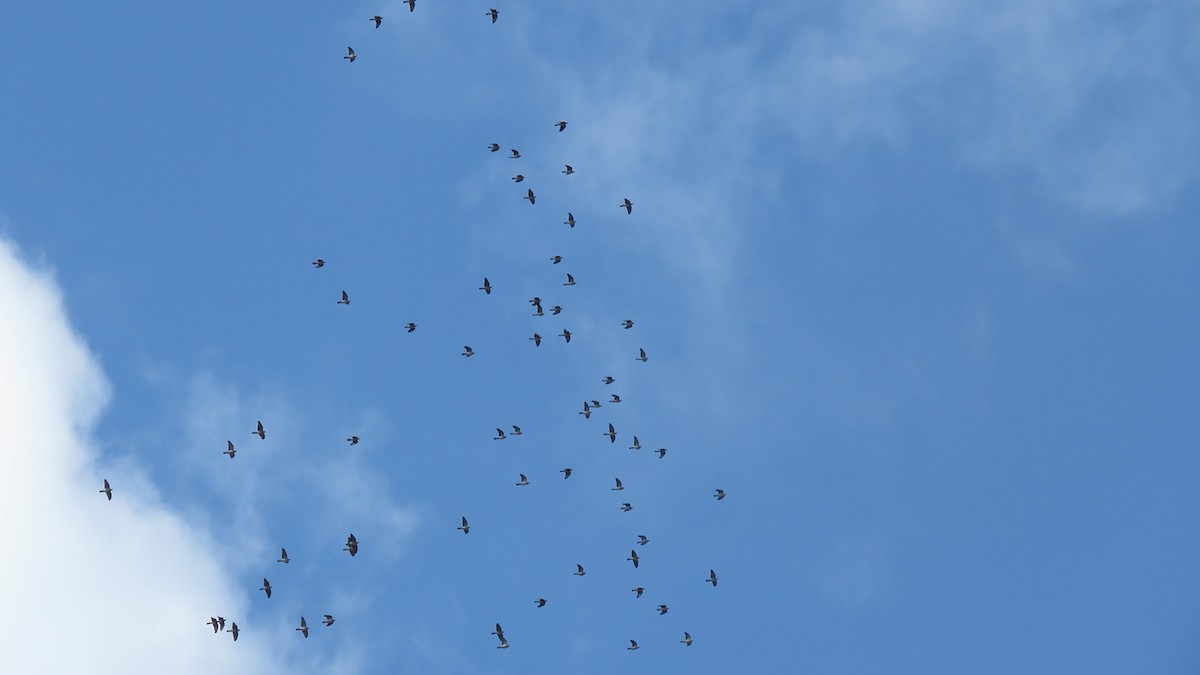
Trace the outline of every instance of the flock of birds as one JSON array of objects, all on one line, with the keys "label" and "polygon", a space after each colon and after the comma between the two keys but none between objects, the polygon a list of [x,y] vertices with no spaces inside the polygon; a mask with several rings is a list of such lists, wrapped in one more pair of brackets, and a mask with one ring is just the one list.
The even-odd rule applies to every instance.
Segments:
[{"label": "flock of birds", "polygon": [[[229,632],[236,643],[240,632],[237,622],[230,621],[227,629],[225,617],[213,616],[203,625],[210,626],[214,633]],[[622,403],[622,397],[614,392],[606,403],[595,399],[584,400],[579,414],[586,420],[601,406]],[[493,439],[498,441],[523,435],[521,427],[512,424],[510,432],[498,427]],[[354,558],[359,550],[359,543],[354,534],[350,533],[342,550]],[[491,633],[499,639],[498,649],[506,649],[510,646],[500,622]],[[541,298],[536,296],[528,300],[534,310],[533,317],[546,316]],[[296,630],[306,639],[310,636],[306,617],[301,616]],[[626,559],[634,569],[638,569],[641,558],[635,547]],[[613,423],[608,423],[606,431],[601,434],[616,443],[618,433]],[[260,589],[268,600],[272,597],[273,587],[265,576]],[[472,529],[465,514],[456,529],[467,536]],[[265,441],[267,433],[261,420],[251,434]],[[633,202],[625,197],[617,206],[632,216]],[[114,491],[108,479],[104,479],[102,492],[110,502]],[[486,275],[479,290],[490,296],[494,288]],[[238,452],[232,440],[227,440],[226,454],[232,461]],[[705,582],[715,588],[719,582],[715,570],[710,569]],[[275,562],[286,565],[292,561],[285,548],[281,548],[280,557]],[[568,345],[572,338],[572,332],[565,328],[557,335]],[[565,272],[564,288],[576,286],[575,276]],[[470,345],[464,345],[460,356],[468,359],[476,354]],[[639,348],[635,360],[644,363],[649,360],[645,348]],[[524,199],[535,205],[537,198],[533,188],[528,188]],[[347,291],[342,289],[339,305],[351,305],[351,300]],[[529,339],[537,347],[541,346],[543,338],[536,330]],[[332,614],[323,614],[323,626],[330,627],[336,622]],[[560,120],[553,125],[560,134],[569,126],[567,120]],[[355,50],[348,46],[348,54],[342,57],[352,63],[358,58]],[[527,475],[521,473],[515,485],[521,487],[530,485]],[[645,534],[637,534],[637,546],[645,546],[651,541]],[[638,451],[642,446],[637,436],[633,435],[629,450]],[[688,647],[693,644],[692,636],[685,631],[680,643]],[[570,466],[559,470],[565,480],[571,478],[574,471]],[[621,491],[625,489],[620,478],[615,478],[611,491]],[[569,177],[576,172],[572,165],[566,163],[561,173]],[[316,269],[324,268],[327,262],[320,257],[310,263]],[[573,229],[577,220],[571,211],[564,223]],[[726,498],[724,489],[716,489],[713,496],[718,502]],[[668,604],[659,604],[656,609],[659,615],[666,615],[669,610]],[[382,25],[383,17],[377,15],[370,18],[377,30]],[[619,325],[629,331],[635,325],[633,320],[625,319]],[[508,159],[519,160],[522,156],[519,150],[512,148]],[[583,564],[576,564],[575,576],[582,577],[586,574]],[[495,24],[499,13],[495,8],[485,13]],[[553,255],[549,261],[556,266],[563,262],[563,255]],[[640,648],[636,640],[630,638],[627,650],[635,651]],[[564,309],[555,304],[549,311],[549,315],[559,315]],[[537,609],[547,605],[547,598],[537,598],[534,602]],[[500,143],[491,143],[487,147],[493,154],[501,150]],[[646,589],[640,585],[631,590],[640,599]],[[352,435],[345,440],[352,446],[359,443],[359,436]],[[411,322],[405,325],[406,333],[413,333],[418,324]],[[633,510],[631,502],[623,502],[619,509],[626,512]],[[616,380],[611,376],[605,376],[600,382],[611,386]],[[659,459],[664,459],[668,448],[661,447],[656,450]],[[404,0],[410,11],[415,11],[416,0]],[[524,182],[525,176],[519,173],[511,178],[516,183]]]}]

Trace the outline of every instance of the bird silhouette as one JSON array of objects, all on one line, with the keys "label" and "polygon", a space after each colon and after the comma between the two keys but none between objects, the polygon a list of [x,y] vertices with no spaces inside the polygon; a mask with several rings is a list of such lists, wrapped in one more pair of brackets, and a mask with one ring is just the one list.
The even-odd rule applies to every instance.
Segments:
[{"label": "bird silhouette", "polygon": [[492,287],[488,278],[484,276],[483,285],[477,289],[482,290],[486,293],[484,294],[491,295]]},{"label": "bird silhouette", "polygon": [[300,622],[300,626],[294,630],[301,632],[306,639],[309,635],[309,631],[306,623],[306,619],[302,615]]},{"label": "bird silhouette", "polygon": [[204,625],[211,625],[213,629],[214,634],[218,633],[218,621],[216,617],[211,617],[209,622]]},{"label": "bird silhouette", "polygon": [[608,384],[612,384],[616,380],[611,376],[606,376],[602,381],[602,383],[608,385]]},{"label": "bird silhouette", "polygon": [[644,587],[636,587],[631,591],[636,594],[635,597],[637,598],[641,598],[644,592]]},{"label": "bird silhouette", "polygon": [[659,448],[657,451],[660,460],[661,459],[665,456],[665,455],[667,451],[667,448]]},{"label": "bird silhouette", "polygon": [[619,395],[615,394],[611,394],[612,399],[611,397],[610,403],[618,403],[622,402],[622,400]]},{"label": "bird silhouette", "polygon": [[541,336],[535,332],[531,338],[527,338],[535,342],[535,347],[540,346],[541,340]]},{"label": "bird silhouette", "polygon": [[568,280],[562,284],[565,286],[572,286],[576,285],[573,275],[572,276],[569,272],[566,276]]},{"label": "bird silhouette", "polygon": [[561,313],[562,311],[562,307],[557,305],[556,305],[551,308],[551,314],[553,315],[557,315]]},{"label": "bird silhouette", "polygon": [[467,518],[464,516],[462,516],[461,521],[462,525],[456,529],[463,531],[464,534],[469,534],[470,529]]},{"label": "bird silhouette", "polygon": [[624,320],[622,323],[623,328],[628,329],[632,328],[634,324],[635,323],[631,320]]},{"label": "bird silhouette", "polygon": [[633,444],[628,448],[631,450],[640,450],[641,448],[640,443],[637,436],[633,436]]},{"label": "bird silhouette", "polygon": [[513,176],[512,180],[518,183],[523,181],[525,177],[520,174],[516,174],[518,175]]},{"label": "bird silhouette", "polygon": [[532,205],[536,203],[536,198],[534,193],[532,189],[528,189],[526,197],[523,199],[527,199]]},{"label": "bird silhouette", "polygon": [[496,152],[500,150],[501,146],[497,143],[493,143],[488,146],[491,152]]},{"label": "bird silhouette", "polygon": [[561,263],[562,259],[563,259],[561,255],[555,255],[550,259],[552,263],[553,264],[557,264]]},{"label": "bird silhouette", "polygon": [[621,507],[620,507],[622,511],[627,512],[631,511],[633,507],[630,503],[623,503]]},{"label": "bird silhouette", "polygon": [[259,435],[260,439],[265,440],[265,431],[261,421],[257,421],[257,427],[256,431],[252,432],[253,435]]},{"label": "bird silhouette", "polygon": [[615,491],[620,491],[624,489],[621,481],[618,477],[615,480],[615,487],[609,489]]},{"label": "bird silhouette", "polygon": [[634,360],[638,360],[645,363],[648,359],[647,355],[644,349],[639,348],[639,357]]},{"label": "bird silhouette", "polygon": [[331,626],[335,621],[334,617],[325,613],[323,622],[326,627]]},{"label": "bird silhouette", "polygon": [[693,641],[689,633],[684,631],[684,639],[679,642],[683,643],[686,646],[690,647]]},{"label": "bird silhouette", "polygon": [[557,127],[559,132],[564,131],[569,122],[562,120],[553,125]]},{"label": "bird silhouette", "polygon": [[716,489],[714,496],[717,501],[723,500],[726,495],[724,489]]},{"label": "bird silhouette", "polygon": [[648,543],[649,541],[648,537],[644,535],[638,535],[638,542],[636,542],[640,545],[644,545]]},{"label": "bird silhouette", "polygon": [[566,175],[572,175],[575,171],[572,166],[568,164],[569,165],[563,165],[566,167],[560,172]]},{"label": "bird silhouette", "polygon": [[410,322],[406,326],[406,331],[409,333],[414,332],[417,326],[415,323]]},{"label": "bird silhouette", "polygon": [[581,564],[577,564],[577,571],[573,575],[578,576],[583,577],[586,573],[584,570],[583,566]]},{"label": "bird silhouette", "polygon": [[519,474],[519,481],[514,485],[521,486],[527,486],[529,483],[527,477],[523,474]]},{"label": "bird silhouette", "polygon": [[705,581],[711,583],[714,588],[717,586],[718,580],[717,576],[714,571],[710,569],[710,573],[709,578]]},{"label": "bird silhouette", "polygon": [[415,10],[415,6],[416,0],[403,0],[405,3],[409,5],[410,9],[410,13]]},{"label": "bird silhouette", "polygon": [[383,17],[377,15],[369,19],[375,23],[375,28],[378,29],[382,22]]},{"label": "bird silhouette", "polygon": [[639,648],[638,643],[634,640],[630,639],[631,646],[626,648],[628,649],[626,650],[631,650],[631,651],[640,649]]},{"label": "bird silhouette", "polygon": [[232,442],[232,441],[227,440],[227,450],[221,454],[226,454],[232,459],[235,457],[236,451]]},{"label": "bird silhouette", "polygon": [[263,578],[263,585],[260,590],[264,591],[268,600],[271,596],[271,586],[266,578]]},{"label": "bird silhouette", "polygon": [[464,352],[461,353],[462,356],[467,357],[473,356],[474,352],[472,348],[468,345],[464,345]]},{"label": "bird silhouette", "polygon": [[571,334],[569,330],[564,329],[559,335],[560,337],[564,337],[566,343],[569,343],[571,339]]},{"label": "bird silhouette", "polygon": [[313,266],[318,269],[323,267],[325,265],[325,261],[319,258],[312,262]]},{"label": "bird silhouette", "polygon": [[668,606],[664,604],[660,604],[657,609],[660,615],[665,615],[668,611]]},{"label": "bird silhouette", "polygon": [[590,406],[586,400],[583,404],[584,408],[582,412],[577,413],[583,415],[585,419],[589,419],[591,415],[591,411]]},{"label": "bird silhouette", "polygon": [[491,21],[493,24],[496,23],[498,16],[498,11],[495,9],[491,9],[484,14],[491,16]]},{"label": "bird silhouette", "polygon": [[359,546],[358,542],[355,536],[351,532],[347,539],[347,544],[344,550],[349,552],[352,557],[356,556]]},{"label": "bird silhouette", "polygon": [[227,632],[231,632],[234,641],[236,642],[238,638],[239,632],[240,632],[236,622],[231,622],[231,628]]},{"label": "bird silhouette", "polygon": [[356,58],[356,54],[352,48],[348,47],[348,55],[342,57],[350,61],[350,62],[354,62]]},{"label": "bird silhouette", "polygon": [[276,561],[281,563],[288,564],[290,561],[290,559],[285,548],[281,548],[281,558]]},{"label": "bird silhouette", "polygon": [[505,649],[509,646],[504,635],[501,625],[498,622],[495,627],[495,631],[491,633],[499,638],[500,644],[497,648],[501,649]]},{"label": "bird silhouette", "polygon": [[632,208],[632,202],[627,198],[625,198],[623,204],[619,205],[621,207],[626,209],[627,214],[631,214]]},{"label": "bird silhouette", "polygon": [[574,228],[576,223],[573,213],[569,212],[567,220],[563,221],[563,224],[568,224],[570,228]]},{"label": "bird silhouette", "polygon": [[348,305],[350,304],[350,300],[346,291],[342,290],[342,299],[336,303],[341,304]]},{"label": "bird silhouette", "polygon": [[564,474],[564,479],[568,479],[571,475],[573,471],[571,468],[565,468],[559,471]]},{"label": "bird silhouette", "polygon": [[104,478],[103,483],[103,489],[99,490],[100,493],[104,493],[106,496],[108,501],[111,501],[112,497],[112,489],[108,480]]},{"label": "bird silhouette", "polygon": [[540,598],[535,601],[536,606],[540,608],[541,607],[545,606],[546,602],[545,598]]},{"label": "bird silhouette", "polygon": [[524,435],[520,427],[515,425],[511,425],[513,430],[510,435],[515,436],[519,436]]},{"label": "bird silhouette", "polygon": [[608,426],[608,432],[601,435],[607,435],[610,439],[610,443],[615,443],[616,434],[614,426],[610,423]]},{"label": "bird silhouette", "polygon": [[516,159],[521,157],[521,156],[520,152],[516,149],[510,148],[511,154],[512,152],[510,159]]},{"label": "bird silhouette", "polygon": [[360,439],[355,435],[353,435],[345,440],[352,446],[358,444]]},{"label": "bird silhouette", "polygon": [[639,565],[639,557],[635,550],[631,550],[631,557],[627,558],[627,560],[631,561],[635,570]]},{"label": "bird silhouette", "polygon": [[498,428],[496,429],[497,435],[493,440],[503,440],[507,437],[505,433],[502,429]]}]

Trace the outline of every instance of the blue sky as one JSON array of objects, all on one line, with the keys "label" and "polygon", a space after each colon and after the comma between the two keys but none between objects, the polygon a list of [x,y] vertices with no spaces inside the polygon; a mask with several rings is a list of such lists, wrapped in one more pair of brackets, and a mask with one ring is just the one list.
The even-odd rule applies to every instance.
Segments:
[{"label": "blue sky", "polygon": [[[43,544],[5,552],[0,663],[23,673],[103,653],[130,672],[158,672],[173,660],[229,672],[456,673],[551,672],[1195,672],[1199,667],[1197,402],[1197,152],[1200,148],[1200,9],[1189,3],[873,0],[832,3],[525,3],[504,7],[495,26],[471,3],[235,3],[127,3],[11,6],[0,26],[0,273],[3,307],[5,477],[27,487],[5,495],[7,536]],[[239,621],[238,644],[202,626],[212,613]],[[36,663],[19,656],[74,641],[81,648]],[[651,537],[636,571],[625,560],[639,533]],[[527,300],[536,295],[563,314],[534,318]],[[583,421],[581,402],[622,396]],[[525,435],[493,442],[494,428],[517,424]],[[340,550],[350,531],[363,543],[354,560]],[[316,629],[307,641],[291,630],[303,614]],[[95,494],[102,476],[114,482],[113,503]],[[495,650],[497,621],[513,647]],[[265,574],[276,590],[269,601],[257,590]],[[54,586],[53,602],[26,590]]]}]

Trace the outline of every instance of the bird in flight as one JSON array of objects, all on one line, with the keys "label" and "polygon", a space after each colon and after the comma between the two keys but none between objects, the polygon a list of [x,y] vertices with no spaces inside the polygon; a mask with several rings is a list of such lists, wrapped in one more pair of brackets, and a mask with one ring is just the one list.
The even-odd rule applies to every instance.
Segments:
[{"label": "bird in flight", "polygon": [[414,332],[417,326],[415,323],[410,322],[406,326],[406,331],[409,333]]},{"label": "bird in flight", "polygon": [[568,479],[571,475],[573,470],[570,468],[565,468],[561,470],[560,469],[560,473],[564,473],[564,479]]},{"label": "bird in flight", "polygon": [[493,635],[497,636],[501,644],[496,648],[502,648],[500,649],[508,648],[508,644],[505,638],[501,625],[498,622],[495,627],[495,631],[492,632]]},{"label": "bird in flight", "polygon": [[221,630],[224,630],[226,621],[224,617],[218,616],[217,618]]},{"label": "bird in flight", "polygon": [[633,507],[630,503],[623,503],[621,507],[621,511],[627,512],[631,511]]},{"label": "bird in flight", "polygon": [[572,286],[577,285],[572,275],[569,273],[565,276],[567,276],[567,281],[562,284],[565,286]]},{"label": "bird in flight", "polygon": [[402,0],[407,4],[408,4],[410,8],[410,12],[414,11],[415,9],[415,4],[416,0]]},{"label": "bird in flight", "polygon": [[562,310],[561,306],[554,305],[551,309],[551,313],[552,315],[556,315],[561,314]]},{"label": "bird in flight", "polygon": [[565,166],[564,171],[563,169],[561,173],[565,175],[570,175],[574,173],[575,171],[571,165],[563,165]]},{"label": "bird in flight", "polygon": [[606,376],[602,381],[602,383],[608,385],[608,384],[612,384],[616,380],[611,376]]},{"label": "bird in flight", "polygon": [[490,295],[491,291],[492,291],[492,287],[488,278],[484,276],[483,285],[477,289],[482,290],[486,293],[484,294]]},{"label": "bird in flight", "polygon": [[683,643],[686,646],[690,647],[693,641],[689,633],[685,631],[684,635],[684,639],[679,642]]},{"label": "bird in flight", "polygon": [[257,427],[256,431],[252,432],[253,435],[259,435],[260,439],[265,440],[265,431],[261,421],[257,421]]},{"label": "bird in flight", "polygon": [[213,629],[214,634],[218,633],[218,621],[216,617],[211,617],[209,622],[204,625],[211,625]]},{"label": "bird in flight", "polygon": [[503,440],[507,437],[505,433],[502,429],[498,428],[496,429],[497,435],[493,440]]},{"label": "bird in flight", "polygon": [[474,351],[470,346],[464,345],[464,351],[460,354],[465,357],[469,357],[474,355]]},{"label": "bird in flight", "polygon": [[574,228],[576,222],[573,213],[569,212],[567,220],[563,221],[563,224],[568,224],[570,228]]},{"label": "bird in flight", "polygon": [[664,604],[660,604],[657,609],[660,615],[664,615],[669,612],[668,611],[668,606]]},{"label": "bird in flight", "polygon": [[644,593],[644,588],[642,587],[637,587],[633,589],[632,588],[632,592],[635,592],[636,596],[634,597],[638,598],[642,597],[643,591]]},{"label": "bird in flight", "polygon": [[578,576],[583,577],[586,573],[584,570],[583,566],[581,564],[577,564],[577,571],[573,575]]},{"label": "bird in flight", "polygon": [[562,255],[555,255],[550,259],[552,263],[553,264],[557,264],[561,263],[562,259]]},{"label": "bird in flight", "polygon": [[231,441],[227,439],[227,450],[221,454],[226,454],[232,459],[235,457],[236,451]]},{"label": "bird in flight", "polygon": [[527,486],[529,483],[525,474],[519,474],[519,481],[514,485],[521,486]]},{"label": "bird in flight", "polygon": [[583,404],[585,409],[577,414],[583,415],[586,419],[590,419],[591,411],[590,407],[586,399]]},{"label": "bird in flight", "polygon": [[562,333],[558,335],[565,338],[566,343],[570,343],[571,335],[570,330],[564,329]]},{"label": "bird in flight", "polygon": [[726,497],[724,489],[716,489],[714,496],[718,501],[722,500]]},{"label": "bird in flight", "polygon": [[271,596],[271,586],[266,578],[263,578],[263,585],[260,590],[264,591],[268,600]]},{"label": "bird in flight", "polygon": [[521,156],[520,152],[516,149],[510,148],[511,154],[512,152],[510,159],[514,159],[522,157]]},{"label": "bird in flight", "polygon": [[648,543],[649,541],[648,537],[644,535],[638,535],[638,542],[636,542],[640,545],[644,545]]},{"label": "bird in flight", "polygon": [[630,639],[631,646],[626,649],[631,651],[635,650],[639,649],[638,643],[634,640]]},{"label": "bird in flight", "polygon": [[302,615],[300,622],[300,626],[294,630],[301,632],[304,637],[307,638],[309,634],[308,628],[306,623],[306,619]]},{"label": "bird in flight", "polygon": [[637,436],[633,436],[633,444],[628,448],[631,450],[640,450],[641,448],[640,443]]},{"label": "bird in flight", "polygon": [[665,455],[668,449],[664,448],[660,448],[657,450],[658,456],[659,454],[659,459],[662,459]]},{"label": "bird in flight", "polygon": [[500,150],[501,146],[497,143],[493,143],[488,146],[491,152],[496,152]]},{"label": "bird in flight", "polygon": [[520,427],[515,425],[511,425],[513,430],[511,433],[512,436],[517,436],[524,435]]},{"label": "bird in flight", "polygon": [[348,537],[346,546],[344,550],[349,552],[352,557],[356,556],[358,549],[358,542],[355,536],[351,533]]},{"label": "bird in flight", "polygon": [[345,440],[352,446],[358,444],[360,439],[356,435],[353,435]]},{"label": "bird in flight", "polygon": [[334,617],[325,613],[323,622],[326,627],[331,626],[335,621]]},{"label": "bird in flight", "polygon": [[375,22],[375,28],[378,29],[382,22],[383,17],[377,15],[372,17],[371,21]]},{"label": "bird in flight", "polygon": [[632,328],[634,324],[635,323],[631,320],[624,320],[622,323],[623,328],[628,329]]},{"label": "bird in flight", "polygon": [[615,480],[615,487],[609,489],[615,491],[620,491],[624,489],[621,481],[618,477]]},{"label": "bird in flight", "polygon": [[619,395],[615,394],[611,394],[612,399],[611,399],[610,403],[618,403],[622,402],[622,400]]},{"label": "bird in flight", "polygon": [[632,202],[627,198],[625,198],[623,204],[619,205],[621,207],[626,209],[627,214],[631,214],[632,208]]},{"label": "bird in flight", "polygon": [[231,622],[231,628],[227,632],[231,633],[233,637],[233,641],[237,641],[239,633],[239,629],[236,622]]},{"label": "bird in flight", "polygon": [[462,525],[456,529],[463,531],[464,534],[469,534],[470,529],[467,518],[464,516],[462,516],[461,521]]},{"label": "bird in flight", "polygon": [[610,439],[610,444],[615,442],[616,433],[613,424],[609,423],[608,428],[608,432],[601,435],[607,435]]},{"label": "bird in flight", "polygon": [[312,262],[313,266],[318,269],[323,267],[325,265],[325,261],[319,258]]},{"label": "bird in flight", "polygon": [[545,598],[540,598],[535,601],[536,606],[540,608],[541,607],[545,606],[546,602]]},{"label": "bird in flight", "polygon": [[564,131],[569,122],[561,120],[554,125],[558,128],[559,133],[560,132]]},{"label": "bird in flight", "polygon": [[290,562],[290,558],[289,558],[285,548],[281,548],[281,558],[277,560],[277,562],[287,564]]},{"label": "bird in flight", "polygon": [[535,332],[532,337],[527,339],[531,340],[535,342],[535,347],[540,346],[541,340],[541,336]]},{"label": "bird in flight", "polygon": [[525,177],[520,174],[516,174],[518,175],[513,176],[512,180],[518,183],[523,181]]},{"label": "bird in flight", "polygon": [[348,47],[348,55],[344,56],[343,58],[348,60],[352,63],[356,58],[356,54],[352,48]]},{"label": "bird in flight", "polygon": [[98,491],[102,493],[106,495],[108,501],[111,501],[112,497],[112,490],[109,482],[106,478],[103,481],[104,488]]},{"label": "bird in flight", "polygon": [[350,301],[347,292],[343,290],[341,294],[343,298],[336,303],[338,304],[350,305]]},{"label": "bird in flight", "polygon": [[531,205],[535,204],[536,198],[534,193],[531,188],[527,190],[527,196],[524,198],[530,201]]},{"label": "bird in flight", "polygon": [[639,348],[639,356],[634,360],[638,360],[645,363],[648,359],[647,355],[644,349]]},{"label": "bird in flight", "polygon": [[717,576],[715,573],[715,571],[710,569],[710,573],[709,578],[705,581],[712,584],[714,588],[717,586],[718,580]]},{"label": "bird in flight", "polygon": [[639,557],[635,550],[631,550],[631,557],[627,558],[627,560],[632,561],[634,569],[638,568],[639,562]]},{"label": "bird in flight", "polygon": [[532,316],[539,317],[544,316],[544,314],[542,306],[540,302],[534,304],[535,312]]},{"label": "bird in flight", "polygon": [[485,15],[489,15],[493,24],[496,23],[498,16],[498,11],[494,8],[485,13]]}]

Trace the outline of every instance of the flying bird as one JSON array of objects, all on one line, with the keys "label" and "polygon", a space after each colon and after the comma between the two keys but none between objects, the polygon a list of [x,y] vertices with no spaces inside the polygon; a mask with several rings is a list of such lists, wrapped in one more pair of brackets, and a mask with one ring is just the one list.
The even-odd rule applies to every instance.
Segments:
[{"label": "flying bird", "polygon": [[302,615],[300,622],[300,626],[294,630],[301,632],[304,637],[307,638],[309,634],[308,629],[305,618]]},{"label": "flying bird", "polygon": [[631,320],[624,320],[622,323],[623,328],[628,329],[632,328],[634,324],[635,323]]},{"label": "flying bird", "polygon": [[554,125],[558,128],[559,133],[560,132],[564,131],[569,122],[561,120]]},{"label": "flying bird", "polygon": [[631,561],[635,569],[638,568],[639,562],[639,557],[635,550],[631,550],[631,557],[627,558],[627,560]]},{"label": "flying bird", "polygon": [[512,154],[510,158],[511,159],[521,158],[520,152],[516,149],[509,148]]},{"label": "flying bird", "polygon": [[226,621],[224,617],[218,616],[217,618],[221,630],[224,630]]},{"label": "flying bird", "polygon": [[350,305],[350,301],[347,292],[343,290],[341,294],[343,298],[336,303],[338,304]]},{"label": "flying bird", "polygon": [[612,398],[610,402],[611,403],[618,403],[622,402],[622,400],[619,395],[615,394],[611,394]]},{"label": "flying bird", "polygon": [[620,491],[624,489],[621,481],[618,477],[615,480],[615,487],[609,489],[615,491]]},{"label": "flying bird", "polygon": [[718,501],[722,500],[726,497],[724,489],[716,489],[714,496]]},{"label": "flying bird", "polygon": [[562,255],[555,255],[550,259],[552,263],[553,264],[557,264],[561,263],[562,259]]},{"label": "flying bird", "polygon": [[639,348],[639,356],[634,360],[638,360],[645,363],[648,359],[647,355],[644,349]]},{"label": "flying bird", "polygon": [[352,557],[356,556],[358,549],[358,542],[355,536],[351,533],[348,537],[346,546],[344,550],[349,552]]},{"label": "flying bird", "polygon": [[551,314],[553,315],[557,315],[561,313],[562,311],[562,307],[557,305],[556,305],[551,308]]},{"label": "flying bird", "polygon": [[587,401],[584,401],[583,405],[584,407],[583,411],[577,413],[583,415],[586,419],[590,419],[591,411],[590,407]]},{"label": "flying bird", "polygon": [[660,615],[665,615],[668,611],[668,606],[664,604],[660,604],[657,609]]},{"label": "flying bird", "polygon": [[209,622],[204,625],[211,625],[213,629],[214,634],[218,633],[218,621],[216,617],[211,617]]},{"label": "flying bird", "polygon": [[602,383],[608,385],[608,384],[612,384],[616,380],[611,376],[606,376],[602,381]]},{"label": "flying bird", "polygon": [[540,303],[534,304],[535,312],[532,316],[539,317],[544,316],[542,305]]},{"label": "flying bird", "polygon": [[501,625],[497,623],[494,630],[491,634],[497,636],[501,643],[497,648],[507,648],[508,644],[505,638]]},{"label": "flying bird", "polygon": [[503,440],[507,437],[505,433],[502,429],[498,428],[496,429],[497,435],[493,440]]},{"label": "flying bird", "polygon": [[536,606],[540,608],[541,607],[545,606],[546,602],[545,598],[540,598],[535,601]]},{"label": "flying bird", "polygon": [[408,4],[410,8],[410,12],[414,11],[415,9],[415,4],[416,0],[402,0],[407,4]]},{"label": "flying bird", "polygon": [[636,596],[634,597],[638,598],[642,597],[643,591],[644,593],[644,588],[642,587],[636,587],[631,591],[635,592]]},{"label": "flying bird", "polygon": [[465,357],[469,357],[474,355],[474,351],[470,346],[464,345],[464,351],[460,354]]},{"label": "flying bird", "polygon": [[513,181],[518,183],[523,181],[525,177],[520,174],[518,174],[512,177]]},{"label": "flying bird", "polygon": [[567,276],[567,281],[562,284],[565,286],[572,286],[577,285],[572,275],[569,273],[565,276]]},{"label": "flying bird", "polygon": [[659,454],[659,459],[662,459],[665,455],[668,449],[664,448],[660,448],[657,450],[658,456]]},{"label": "flying bird", "polygon": [[571,475],[573,470],[570,468],[565,468],[561,470],[560,469],[560,473],[564,473],[564,479],[568,479]]},{"label": "flying bird", "polygon": [[572,175],[575,171],[572,166],[568,164],[569,165],[563,165],[566,167],[561,171],[565,175]]},{"label": "flying bird", "polygon": [[256,431],[252,432],[253,435],[259,435],[260,439],[265,440],[265,431],[261,421],[257,421],[257,427]]},{"label": "flying bird", "polygon": [[461,521],[462,525],[456,529],[460,530],[464,532],[464,534],[469,534],[470,529],[467,518],[463,515]]},{"label": "flying bird", "polygon": [[488,146],[491,152],[495,152],[499,151],[501,146],[497,143],[493,143]]},{"label": "flying bird", "polygon": [[520,427],[515,425],[511,425],[513,430],[511,433],[512,436],[517,436],[524,435]]},{"label": "flying bird", "polygon": [[615,442],[616,433],[613,424],[609,423],[608,428],[608,432],[601,435],[607,435],[610,439],[610,444]]},{"label": "flying bird", "polygon": [[527,486],[529,483],[525,474],[519,474],[520,480],[514,485],[521,486]]},{"label": "flying bird", "polygon": [[417,326],[415,323],[410,322],[406,325],[406,329],[408,333],[414,332]]},{"label": "flying bird", "polygon": [[633,507],[630,503],[623,503],[621,507],[621,511],[627,512],[631,511]]},{"label": "flying bird", "polygon": [[325,260],[319,258],[312,262],[313,266],[318,269],[323,267],[325,264]]},{"label": "flying bird", "polygon": [[375,28],[378,29],[382,22],[383,17],[377,15],[372,17],[371,21],[375,22]]},{"label": "flying bird", "polygon": [[601,407],[601,403],[600,402],[596,400],[592,400],[591,403],[592,408],[596,408]]},{"label": "flying bird", "polygon": [[641,448],[640,443],[637,436],[633,436],[633,444],[628,448],[631,450],[640,450]]},{"label": "flying bird", "polygon": [[342,57],[348,60],[352,63],[356,58],[356,54],[352,48],[348,47],[348,55]]},{"label": "flying bird", "polygon": [[714,588],[717,586],[718,580],[717,576],[714,571],[710,569],[710,573],[709,578],[705,581],[712,584]]},{"label": "flying bird", "polygon": [[281,558],[276,561],[278,562],[286,564],[290,563],[290,558],[289,558],[285,548],[281,548]]},{"label": "flying bird", "polygon": [[563,221],[563,224],[568,224],[572,228],[574,228],[576,223],[573,213],[569,212],[567,220]]},{"label": "flying bird", "polygon": [[684,639],[679,642],[683,643],[686,646],[690,647],[693,641],[689,633],[685,631],[684,635]]},{"label": "flying bird", "polygon": [[239,633],[239,629],[236,622],[231,622],[231,628],[226,632],[231,632],[233,637],[233,641],[237,641]]},{"label": "flying bird", "polygon": [[478,290],[483,290],[486,294],[490,295],[492,288],[491,284],[487,277],[484,277],[483,284]]},{"label": "flying bird", "polygon": [[562,333],[558,335],[565,338],[566,343],[570,343],[571,335],[570,330],[564,329]]},{"label": "flying bird", "polygon": [[485,13],[485,15],[489,15],[493,24],[496,23],[498,16],[498,11],[494,8]]},{"label": "flying bird", "polygon": [[334,617],[325,613],[323,622],[326,627],[331,626],[335,621]]},{"label": "flying bird", "polygon": [[358,444],[360,439],[356,435],[353,435],[345,440],[352,446]]},{"label": "flying bird", "polygon": [[623,204],[619,205],[621,207],[626,209],[627,214],[631,214],[632,208],[632,202],[627,198],[625,198]]},{"label": "flying bird", "polygon": [[631,651],[640,649],[639,648],[638,643],[634,640],[630,639],[631,646],[626,648],[628,649],[626,650],[631,650]]},{"label": "flying bird", "polygon": [[636,542],[640,545],[644,545],[648,543],[649,541],[648,537],[644,535],[638,535],[638,542]]},{"label": "flying bird", "polygon": [[227,450],[221,454],[226,454],[232,459],[235,457],[236,451],[231,441],[227,440]]},{"label": "flying bird", "polygon": [[578,576],[583,577],[586,573],[584,570],[583,566],[581,564],[577,564],[577,571],[573,575]]},{"label": "flying bird", "polygon": [[271,596],[271,586],[266,578],[263,578],[263,585],[260,590],[264,591],[268,600]]},{"label": "flying bird", "polygon": [[102,493],[106,495],[108,501],[111,501],[112,497],[112,490],[109,482],[106,478],[103,481],[104,488],[98,491]]},{"label": "flying bird", "polygon": [[535,204],[536,198],[534,193],[531,188],[527,190],[527,196],[524,198],[530,201],[531,205]]},{"label": "flying bird", "polygon": [[541,340],[541,336],[535,332],[532,337],[527,339],[531,340],[535,342],[535,347],[540,346]]}]

